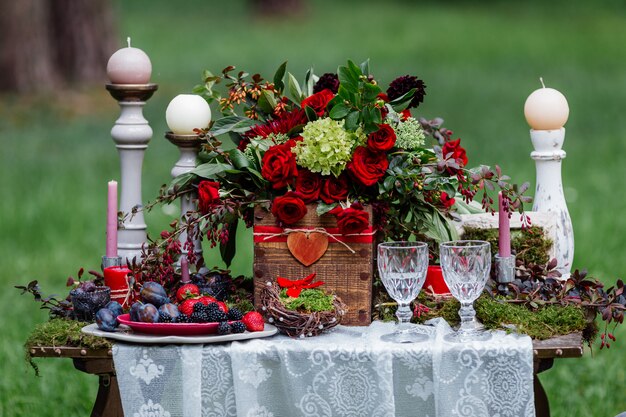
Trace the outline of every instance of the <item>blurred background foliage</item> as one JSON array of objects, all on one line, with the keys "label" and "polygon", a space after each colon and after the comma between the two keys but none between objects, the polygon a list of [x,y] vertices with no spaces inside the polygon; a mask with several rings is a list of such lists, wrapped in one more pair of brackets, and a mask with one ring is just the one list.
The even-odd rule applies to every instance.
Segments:
[{"label": "blurred background foliage", "polygon": [[[96,44],[99,36],[104,46],[90,76],[73,75],[68,63],[60,72],[61,81],[50,84],[26,77],[27,88],[17,89],[5,79],[0,96],[0,177],[2,181],[0,204],[0,250],[2,262],[0,302],[0,417],[30,415],[87,415],[95,397],[97,379],[74,371],[70,361],[40,360],[42,377],[38,379],[23,360],[23,343],[33,325],[46,319],[45,313],[11,287],[38,278],[47,293],[65,294],[65,279],[81,267],[96,269],[105,246],[106,181],[119,178],[119,161],[109,132],[120,110],[104,89],[106,59],[131,36],[134,45],[146,51],[153,61],[153,80],[160,88],[146,106],[145,115],[155,132],[143,166],[143,200],[153,200],[179,154],[165,138],[164,107],[177,94],[191,91],[205,68],[217,73],[229,64],[270,77],[281,62],[289,60],[289,70],[300,78],[311,65],[318,74],[334,70],[348,58],[358,62],[370,58],[373,74],[385,85],[397,75],[412,74],[424,79],[428,88],[425,102],[415,113],[428,118],[441,116],[467,149],[471,165],[498,163],[516,182],[534,181],[534,163],[529,157],[531,147],[522,103],[544,77],[546,84],[563,92],[570,102],[570,116],[564,148],[568,154],[563,164],[563,181],[576,235],[575,265],[608,283],[623,275],[626,259],[621,256],[626,228],[624,184],[626,155],[626,118],[621,117],[626,99],[626,7],[622,1],[413,1],[406,0],[376,1],[205,1],[170,2],[105,0],[96,2],[110,12],[110,25],[105,25],[106,12],[92,11]],[[607,351],[587,353],[583,359],[557,360],[553,369],[540,375],[550,399],[554,416],[612,416],[626,410],[625,329],[617,330],[617,342]],[[25,47],[26,41],[4,37],[0,62],[6,67],[10,40],[29,67],[36,68],[37,51]],[[157,208],[146,216],[151,235],[157,235],[177,213],[176,207]],[[66,2],[58,20],[84,22],[78,11],[88,0]],[[233,272],[251,274],[251,247],[246,244]],[[70,60],[60,32],[48,32],[47,42],[66,52],[55,60]],[[25,27],[22,37],[33,35],[34,28]],[[27,0],[36,5],[48,4],[45,0]]]}]

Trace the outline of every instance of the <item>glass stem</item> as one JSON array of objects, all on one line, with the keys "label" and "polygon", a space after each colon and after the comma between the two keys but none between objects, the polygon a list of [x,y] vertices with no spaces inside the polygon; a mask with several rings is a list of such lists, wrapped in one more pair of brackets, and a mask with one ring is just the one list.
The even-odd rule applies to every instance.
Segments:
[{"label": "glass stem", "polygon": [[413,314],[409,306],[409,304],[403,303],[398,303],[398,307],[396,313],[396,317],[398,318],[399,322],[400,325],[404,324],[409,323],[411,318]]},{"label": "glass stem", "polygon": [[462,302],[461,307],[459,311],[459,315],[461,320],[461,324],[459,330],[460,331],[466,331],[473,330],[475,326],[475,315],[476,313],[473,307],[473,302]]}]

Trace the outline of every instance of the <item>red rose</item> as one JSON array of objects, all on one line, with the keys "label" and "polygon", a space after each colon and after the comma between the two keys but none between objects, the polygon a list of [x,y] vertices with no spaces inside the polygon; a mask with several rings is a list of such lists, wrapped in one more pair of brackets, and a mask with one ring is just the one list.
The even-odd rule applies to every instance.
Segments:
[{"label": "red rose", "polygon": [[338,228],[341,233],[345,235],[350,234],[357,234],[366,229],[369,225],[369,213],[363,210],[361,204],[353,204],[352,206],[337,213],[336,215]]},{"label": "red rose", "polygon": [[198,186],[198,190],[199,208],[202,213],[206,214],[220,201],[219,194],[219,183],[211,181],[201,181]]},{"label": "red rose", "polygon": [[297,175],[296,161],[295,156],[291,151],[291,147],[286,144],[271,146],[265,153],[262,159],[262,176],[266,179],[271,182],[274,189],[280,189],[286,187]]},{"label": "red rose", "polygon": [[386,156],[384,153],[374,152],[367,148],[359,145],[355,150],[352,161],[348,163],[347,168],[360,183],[366,186],[371,186],[384,176],[385,172],[388,167],[388,161]]},{"label": "red rose", "polygon": [[322,180],[319,174],[313,173],[308,170],[304,169],[298,171],[298,175],[296,181],[296,191],[300,194],[302,198],[305,203],[310,203],[315,201],[319,198],[320,194],[320,190],[322,186]]},{"label": "red rose", "polygon": [[460,167],[464,167],[468,162],[465,149],[460,146],[460,138],[455,141],[450,141],[445,143],[442,148],[443,159],[453,159]]},{"label": "red rose", "polygon": [[283,196],[278,197],[274,199],[271,210],[272,214],[281,222],[285,224],[294,224],[303,218],[307,212],[307,209],[305,204],[298,193],[289,191]]},{"label": "red rose", "polygon": [[443,205],[446,208],[450,208],[453,204],[454,206],[455,201],[454,197],[449,197],[447,193],[445,192],[441,192],[440,196],[440,200]]},{"label": "red rose", "polygon": [[367,145],[369,149],[379,152],[385,152],[391,149],[395,144],[396,140],[396,136],[395,132],[392,127],[387,124],[380,124],[378,130],[368,135]]},{"label": "red rose", "polygon": [[324,182],[321,190],[320,197],[323,202],[327,204],[331,204],[338,201],[342,201],[346,199],[348,194],[348,177],[343,173],[338,177],[330,176],[326,178]]},{"label": "red rose", "polygon": [[308,97],[303,100],[301,103],[302,110],[306,107],[311,107],[315,111],[318,116],[323,116],[323,115],[330,100],[334,99],[334,95],[330,89],[325,89]]}]

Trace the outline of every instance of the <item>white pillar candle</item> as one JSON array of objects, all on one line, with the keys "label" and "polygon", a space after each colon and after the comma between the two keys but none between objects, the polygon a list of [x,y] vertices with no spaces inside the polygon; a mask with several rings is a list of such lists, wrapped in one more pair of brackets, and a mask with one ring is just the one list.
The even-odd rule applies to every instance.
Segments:
[{"label": "white pillar candle", "polygon": [[120,49],[113,54],[110,58],[107,65],[107,74],[112,84],[147,84],[150,80],[152,69],[151,61],[147,55],[143,50],[136,48],[130,46],[130,37],[127,39],[128,47]]},{"label": "white pillar candle", "polygon": [[166,110],[166,121],[169,128],[173,133],[180,135],[191,135],[195,133],[193,129],[202,129],[207,128],[211,120],[211,111],[209,106],[205,99],[197,95],[187,94],[182,94],[175,97],[169,104]]},{"label": "white pillar candle", "polygon": [[564,95],[557,90],[550,88],[546,88],[543,84],[543,80],[540,78],[543,87],[530,94],[525,103],[524,108],[525,118],[533,130],[557,130],[563,127],[568,119],[569,113],[568,103]]}]

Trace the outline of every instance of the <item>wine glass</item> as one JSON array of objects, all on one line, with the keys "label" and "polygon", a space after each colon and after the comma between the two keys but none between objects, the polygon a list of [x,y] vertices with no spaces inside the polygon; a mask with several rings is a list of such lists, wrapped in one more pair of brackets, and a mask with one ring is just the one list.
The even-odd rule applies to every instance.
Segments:
[{"label": "wine glass", "polygon": [[418,342],[428,340],[428,336],[415,331],[414,326],[409,323],[412,316],[410,304],[418,295],[425,281],[428,262],[428,247],[426,243],[401,241],[378,244],[378,255],[377,264],[380,277],[388,293],[398,304],[396,315],[399,321],[394,333],[383,335],[381,340],[399,343]]},{"label": "wine glass", "polygon": [[490,339],[491,335],[483,330],[483,325],[476,320],[476,313],[473,307],[473,303],[481,294],[488,279],[491,265],[491,255],[490,244],[484,241],[468,240],[461,240],[457,241],[445,242],[440,244],[440,261],[445,281],[449,288],[451,293],[461,304],[459,315],[461,319],[461,325],[456,333],[446,335],[445,340],[459,342]]}]

